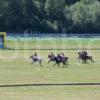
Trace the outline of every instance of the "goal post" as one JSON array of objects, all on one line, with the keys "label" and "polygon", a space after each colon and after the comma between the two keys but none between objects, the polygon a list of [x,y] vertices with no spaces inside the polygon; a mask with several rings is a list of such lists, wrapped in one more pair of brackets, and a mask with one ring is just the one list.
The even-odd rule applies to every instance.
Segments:
[{"label": "goal post", "polygon": [[6,32],[0,32],[0,46],[1,50],[2,48],[6,48]]}]

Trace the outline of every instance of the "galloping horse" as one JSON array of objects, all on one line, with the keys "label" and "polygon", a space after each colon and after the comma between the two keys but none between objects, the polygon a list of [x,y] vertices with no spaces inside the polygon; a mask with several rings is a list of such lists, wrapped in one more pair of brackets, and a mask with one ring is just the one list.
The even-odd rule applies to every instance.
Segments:
[{"label": "galloping horse", "polygon": [[88,63],[87,60],[90,60],[91,62],[95,62],[94,61],[92,56],[89,56],[87,55],[83,53],[85,52],[81,53],[83,52],[78,52],[79,58],[78,56],[79,64],[81,59],[82,61],[82,63]]},{"label": "galloping horse", "polygon": [[52,61],[55,62],[54,66],[57,65],[58,65],[59,68],[60,63],[63,63],[63,66],[67,65],[66,66],[68,65],[68,57],[65,57],[60,59],[56,56],[48,55],[49,60],[48,63]]},{"label": "galloping horse", "polygon": [[55,56],[51,55],[48,55],[49,60],[48,63],[52,62],[50,61],[55,61]]},{"label": "galloping horse", "polygon": [[37,57],[36,59],[36,57],[32,55],[33,56],[28,57],[32,59],[32,64],[35,64],[33,63],[38,62],[41,67],[42,63],[42,59],[43,60],[41,57]]}]

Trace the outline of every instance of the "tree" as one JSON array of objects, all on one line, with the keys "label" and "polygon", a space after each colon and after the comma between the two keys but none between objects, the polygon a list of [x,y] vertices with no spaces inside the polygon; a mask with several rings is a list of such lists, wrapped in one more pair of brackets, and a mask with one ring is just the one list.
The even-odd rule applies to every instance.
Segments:
[{"label": "tree", "polygon": [[65,4],[65,0],[47,0],[46,4],[46,8],[48,19],[48,20],[52,21],[50,22],[58,26],[55,27],[59,27],[57,28],[59,32],[60,30],[61,32],[63,25],[62,27],[64,20],[64,14]]},{"label": "tree", "polygon": [[0,3],[0,31],[6,31],[6,23],[7,11],[7,2],[5,0],[1,0]]},{"label": "tree", "polygon": [[87,5],[92,4],[98,1],[99,0],[81,0],[82,3],[87,4]]},{"label": "tree", "polygon": [[23,27],[22,29],[23,24],[22,26],[23,20],[23,6],[21,0],[9,0],[8,3],[8,12],[7,17],[8,27],[10,31],[14,31],[18,32],[22,31]]},{"label": "tree", "polygon": [[47,0],[46,5],[47,13],[50,18],[55,20],[58,19],[62,18],[65,6],[65,0]]},{"label": "tree", "polygon": [[0,3],[0,31],[15,32],[22,32],[27,29],[27,30],[31,31],[48,32],[61,32],[63,28],[67,32],[97,32],[95,33],[100,32],[100,0],[1,0]]},{"label": "tree", "polygon": [[36,24],[35,21],[36,20],[35,15],[36,10],[35,6],[35,2],[34,4],[33,0],[25,0],[25,6],[24,4],[25,10],[25,28],[29,30],[29,31],[33,29],[31,28],[34,28],[35,25],[33,24]]},{"label": "tree", "polygon": [[75,3],[81,0],[65,0],[68,5],[74,4]]},{"label": "tree", "polygon": [[[90,2],[89,1],[90,0],[86,0],[84,1],[88,1],[87,3],[85,2],[84,4],[82,1],[70,6],[69,8],[65,9],[66,13],[66,18],[67,18],[71,21],[69,22],[73,21],[72,22],[71,26],[72,32],[82,32],[80,33],[85,32],[96,32],[98,30],[99,32],[100,23],[99,25],[100,21],[99,19],[100,15],[100,10],[99,12],[100,6],[99,7],[100,3],[100,2],[97,1],[97,0],[94,2],[95,1]],[[98,19],[98,23],[97,21]]]},{"label": "tree", "polygon": [[39,18],[43,19],[42,20],[46,18],[46,11],[45,6],[46,0],[40,0],[39,12],[40,14]]}]

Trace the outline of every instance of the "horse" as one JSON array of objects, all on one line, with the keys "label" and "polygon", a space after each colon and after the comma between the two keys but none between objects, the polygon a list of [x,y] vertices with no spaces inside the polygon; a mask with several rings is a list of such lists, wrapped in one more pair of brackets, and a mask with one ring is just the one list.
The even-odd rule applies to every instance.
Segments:
[{"label": "horse", "polygon": [[40,66],[42,65],[42,60],[44,60],[40,57],[37,57],[36,59],[36,57],[32,55],[33,56],[28,57],[32,59],[32,64],[36,63],[37,61]]},{"label": "horse", "polygon": [[68,57],[63,57],[65,58],[60,59],[57,57],[55,57],[55,62],[54,66],[57,64],[59,68],[60,63],[63,63],[63,67],[66,65],[68,68],[67,64],[68,66]]},{"label": "horse", "polygon": [[93,57],[91,56],[89,56],[83,53],[79,52],[78,51],[79,57],[78,56],[79,64],[81,59],[82,61],[82,63],[88,63],[87,60],[91,60],[89,61],[94,62]]},{"label": "horse", "polygon": [[48,56],[49,60],[48,63],[52,62],[50,61],[55,61],[55,56],[49,55]]},{"label": "horse", "polygon": [[66,57],[59,59],[58,57],[50,55],[48,55],[49,60],[48,63],[52,62],[51,61],[55,62],[54,66],[57,65],[58,65],[59,68],[60,63],[63,63],[63,66],[67,65],[66,66],[68,65],[68,57]]}]

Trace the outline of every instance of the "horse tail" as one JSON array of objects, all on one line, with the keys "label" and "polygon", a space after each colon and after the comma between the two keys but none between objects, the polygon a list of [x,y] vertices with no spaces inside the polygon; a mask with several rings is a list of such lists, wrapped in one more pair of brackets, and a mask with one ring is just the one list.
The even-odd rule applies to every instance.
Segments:
[{"label": "horse tail", "polygon": [[65,57],[64,62],[65,62],[69,63],[68,62],[69,57]]},{"label": "horse tail", "polygon": [[94,62],[92,55],[91,57],[90,55],[90,58],[91,62]]},{"label": "horse tail", "polygon": [[68,61],[69,57],[65,57],[65,61]]}]

